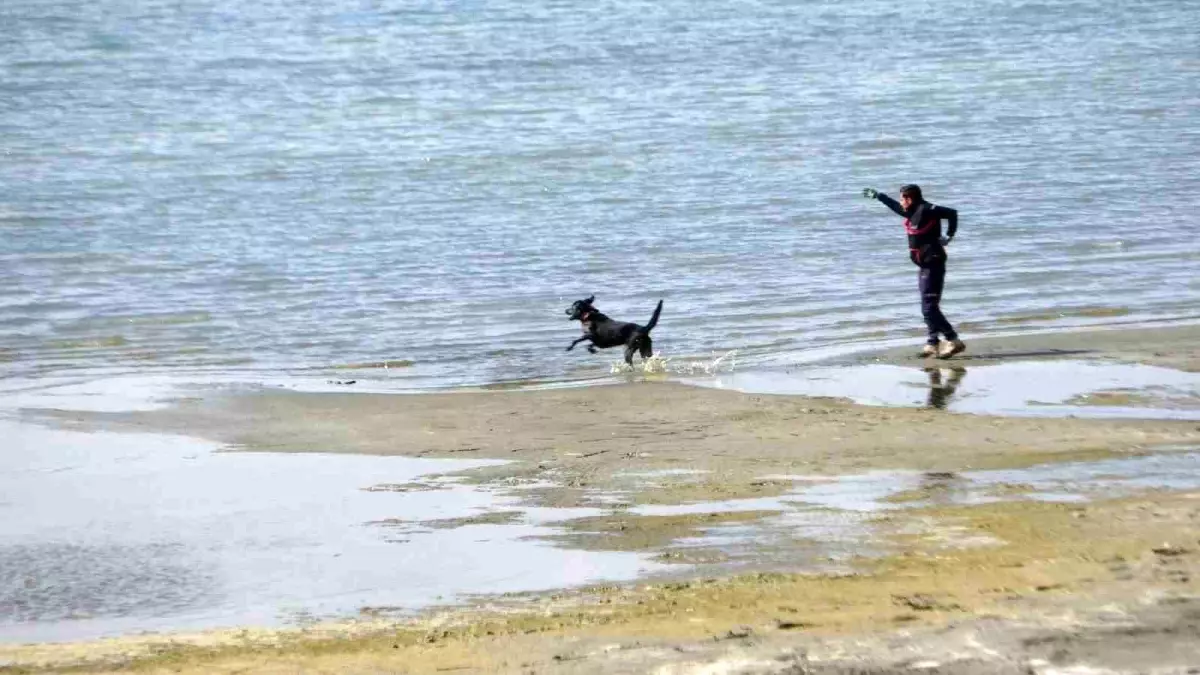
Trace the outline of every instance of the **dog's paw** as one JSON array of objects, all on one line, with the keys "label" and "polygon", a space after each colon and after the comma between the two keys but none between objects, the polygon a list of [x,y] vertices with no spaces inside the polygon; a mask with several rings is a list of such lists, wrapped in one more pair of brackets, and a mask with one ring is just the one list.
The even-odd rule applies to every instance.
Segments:
[{"label": "dog's paw", "polygon": [[564,350],[568,352],[573,350],[575,346],[574,344],[570,345]]},{"label": "dog's paw", "polygon": [[588,349],[589,353],[594,354],[598,353],[596,348],[590,345],[586,348]]}]

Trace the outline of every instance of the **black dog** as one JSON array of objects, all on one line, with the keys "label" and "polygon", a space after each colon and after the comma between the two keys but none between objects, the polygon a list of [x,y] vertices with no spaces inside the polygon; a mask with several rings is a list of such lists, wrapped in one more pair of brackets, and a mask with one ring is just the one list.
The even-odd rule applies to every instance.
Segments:
[{"label": "black dog", "polygon": [[652,343],[649,333],[657,323],[663,304],[662,300],[659,301],[648,323],[644,327],[633,323],[615,321],[593,307],[594,295],[586,299],[575,301],[566,312],[570,320],[579,320],[582,324],[583,336],[575,340],[567,347],[567,351],[571,350],[580,342],[587,340],[591,341],[587,348],[590,353],[596,353],[596,348],[607,348],[625,345],[625,362],[632,367],[632,358],[635,352],[640,354],[644,360],[652,356]]}]

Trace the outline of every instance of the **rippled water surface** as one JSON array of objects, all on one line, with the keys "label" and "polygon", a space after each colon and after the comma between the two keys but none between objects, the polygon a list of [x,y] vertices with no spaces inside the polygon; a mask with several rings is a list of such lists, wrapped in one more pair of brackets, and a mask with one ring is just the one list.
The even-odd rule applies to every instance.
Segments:
[{"label": "rippled water surface", "polygon": [[912,335],[919,327],[917,298],[898,219],[856,195],[865,184],[893,191],[901,182],[920,181],[931,199],[961,210],[945,308],[969,332],[1026,325],[1131,321],[1200,315],[1196,213],[1200,211],[1200,4],[1168,0],[1133,3],[969,0],[952,3],[607,0],[597,3],[352,0],[260,2],[5,0],[0,18],[0,375],[26,376],[87,367],[115,373],[164,369],[263,375],[337,373],[427,387],[606,372],[611,358],[562,351],[578,330],[562,313],[571,300],[596,292],[598,307],[621,319],[645,321],[658,298],[666,299],[656,347],[675,358],[733,351],[748,360],[836,342]]}]

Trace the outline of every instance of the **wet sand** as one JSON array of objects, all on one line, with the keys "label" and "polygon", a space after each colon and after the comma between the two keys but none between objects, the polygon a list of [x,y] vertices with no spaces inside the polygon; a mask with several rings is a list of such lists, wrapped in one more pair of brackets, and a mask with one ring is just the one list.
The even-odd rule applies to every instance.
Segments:
[{"label": "wet sand", "polygon": [[[32,669],[88,662],[100,670],[134,668],[150,672],[851,672],[926,668],[925,672],[1053,672],[1075,666],[1184,673],[1200,662],[1200,490],[1184,485],[1119,490],[1093,485],[1066,501],[1043,495],[1027,473],[988,484],[984,500],[945,498],[961,480],[980,482],[983,472],[1090,463],[1189,452],[1200,444],[1200,424],[1186,420],[1031,418],[955,414],[934,408],[867,407],[840,400],[757,394],[687,386],[649,376],[601,387],[417,395],[309,394],[283,390],[224,391],[180,401],[168,409],[121,413],[26,410],[26,418],[85,430],[169,432],[213,440],[245,452],[338,453],[509,460],[456,474],[470,483],[507,489],[529,507],[596,507],[604,514],[570,520],[549,543],[565,547],[650,553],[678,570],[643,582],[490,598],[408,619],[375,607],[360,622],[284,631],[211,632],[198,636],[130,638],[88,644],[0,647],[0,664]],[[967,368],[990,363],[1065,358],[1197,369],[1196,327],[1063,334],[971,341]],[[849,528],[865,537],[831,547],[824,529],[807,530],[779,515],[813,486],[891,475],[907,477],[866,507],[837,511],[855,514]],[[856,355],[857,360],[921,367],[908,350]],[[473,525],[470,519],[419,525],[454,528]],[[808,508],[798,515],[815,519],[823,510]],[[716,531],[729,541],[705,541]]]},{"label": "wet sand", "polygon": [[[1200,327],[1193,325],[1173,325],[1160,327],[1112,327],[1088,330],[1024,334],[978,340],[968,339],[968,350],[952,360],[966,367],[973,367],[1015,361],[1074,359],[1099,359],[1164,367],[1189,372],[1200,372]],[[910,364],[917,360],[911,346],[874,352],[861,352],[845,360]]]}]

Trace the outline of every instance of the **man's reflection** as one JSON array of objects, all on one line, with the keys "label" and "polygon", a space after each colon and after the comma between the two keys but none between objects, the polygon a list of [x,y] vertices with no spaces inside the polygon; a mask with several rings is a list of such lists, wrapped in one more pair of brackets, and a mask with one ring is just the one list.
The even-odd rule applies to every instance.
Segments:
[{"label": "man's reflection", "polygon": [[927,406],[938,409],[945,409],[966,373],[966,369],[960,366],[942,369],[938,368],[925,368],[929,378],[930,389]]}]

